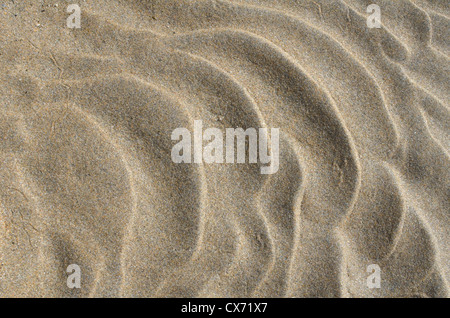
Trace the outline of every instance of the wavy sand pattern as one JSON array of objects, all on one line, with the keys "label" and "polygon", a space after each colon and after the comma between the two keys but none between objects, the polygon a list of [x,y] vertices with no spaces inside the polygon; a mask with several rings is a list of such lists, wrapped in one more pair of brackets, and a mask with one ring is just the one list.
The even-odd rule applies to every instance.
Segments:
[{"label": "wavy sand pattern", "polygon": [[[1,9],[0,60],[1,69],[0,169],[0,296],[189,297],[448,297],[450,274],[450,161],[449,62],[450,2],[434,0],[303,0],[251,0],[79,1],[82,11],[82,29],[69,29],[65,27],[67,1],[5,1]],[[171,132],[178,127],[192,128],[194,120],[202,119],[204,127],[280,127],[280,169],[275,175],[261,175],[259,164],[173,164]],[[77,263],[82,269],[82,289],[71,289],[66,287],[66,266]],[[376,2],[382,10],[382,29],[368,29],[366,6]],[[368,289],[366,266],[377,263],[383,272],[381,289]]]}]

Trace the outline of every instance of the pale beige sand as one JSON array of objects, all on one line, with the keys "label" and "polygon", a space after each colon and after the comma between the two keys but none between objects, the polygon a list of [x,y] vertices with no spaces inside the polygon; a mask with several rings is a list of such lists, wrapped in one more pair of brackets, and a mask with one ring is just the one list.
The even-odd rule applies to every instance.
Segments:
[{"label": "pale beige sand", "polygon": [[[243,0],[237,1],[163,0],[3,1],[0,10],[0,155],[0,297],[36,296],[67,297],[107,296],[188,297],[392,297],[396,296],[447,297],[450,277],[450,165],[449,58],[450,2],[442,0],[335,0]],[[176,164],[171,161],[171,133],[176,127],[192,127],[194,119],[202,119],[205,127],[280,127],[280,169],[275,175],[261,175],[258,164]],[[369,29],[366,25],[366,6],[376,2],[382,9],[382,29]],[[81,29],[66,28],[67,4],[80,3],[82,11]],[[82,269],[81,289],[68,289],[66,267],[77,263]],[[366,283],[370,263],[381,266],[381,289],[369,289]]]}]

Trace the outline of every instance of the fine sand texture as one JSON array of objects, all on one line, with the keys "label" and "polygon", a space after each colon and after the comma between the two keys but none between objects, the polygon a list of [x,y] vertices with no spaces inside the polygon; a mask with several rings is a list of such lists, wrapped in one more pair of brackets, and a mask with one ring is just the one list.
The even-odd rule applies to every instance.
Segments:
[{"label": "fine sand texture", "polygon": [[[448,297],[450,277],[450,78],[450,1],[442,0],[75,0],[3,0],[0,7],[0,297]],[[260,174],[261,163],[219,164],[176,164],[171,159],[173,129],[184,127],[193,130],[194,120],[202,120],[204,128],[280,128],[278,173]],[[67,28],[67,8],[73,2],[81,7],[81,28]],[[373,3],[381,8],[381,28],[368,28],[366,7]],[[81,268],[81,288],[68,288],[66,268],[73,263]],[[381,280],[377,289],[369,284],[372,263],[379,267]]]}]

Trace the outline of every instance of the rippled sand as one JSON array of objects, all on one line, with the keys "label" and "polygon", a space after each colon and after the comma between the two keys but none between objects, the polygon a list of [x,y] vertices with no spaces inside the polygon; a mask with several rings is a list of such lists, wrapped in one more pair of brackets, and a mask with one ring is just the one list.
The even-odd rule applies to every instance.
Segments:
[{"label": "rippled sand", "polygon": [[[3,1],[0,10],[0,109],[0,296],[99,297],[137,296],[142,297],[448,297],[450,274],[450,163],[449,60],[450,6],[448,1],[282,0],[201,1],[197,0],[135,1],[101,0],[72,1],[81,5],[81,29],[66,28],[66,1]],[[173,164],[171,132],[177,127],[193,127],[194,120],[202,120],[204,127],[280,127],[280,167],[276,174],[260,175],[260,164]],[[368,29],[366,7],[373,2],[380,5],[383,27]],[[68,289],[66,267],[72,263],[81,266],[81,289]],[[366,270],[371,263],[381,267],[381,289],[368,289]]]}]

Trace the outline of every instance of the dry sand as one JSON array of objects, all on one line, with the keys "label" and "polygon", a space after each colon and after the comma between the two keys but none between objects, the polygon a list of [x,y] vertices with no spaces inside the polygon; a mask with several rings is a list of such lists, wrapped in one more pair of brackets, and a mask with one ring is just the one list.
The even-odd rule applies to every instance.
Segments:
[{"label": "dry sand", "polygon": [[[0,155],[0,297],[118,297],[122,296],[145,297],[448,297],[450,277],[450,165],[449,58],[450,2],[443,0],[314,0],[241,0],[237,1],[163,0],[2,1],[0,12]],[[204,127],[280,127],[280,166],[277,174],[260,175],[259,164],[174,164],[171,159],[171,133],[176,127],[192,127],[194,120],[203,120]],[[81,29],[66,28],[66,6],[73,2],[81,5]],[[373,2],[381,7],[382,28],[368,29],[366,7]],[[81,289],[68,289],[66,267],[72,263],[81,266]],[[369,289],[366,282],[370,263],[381,267],[381,288]]]}]

